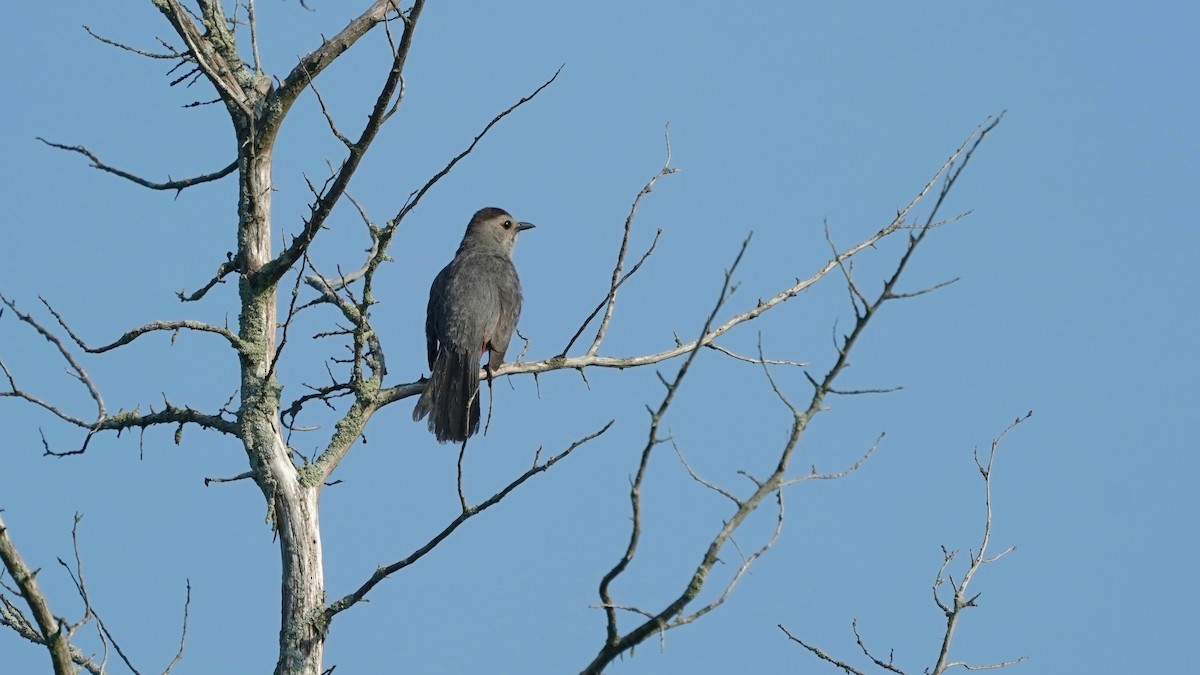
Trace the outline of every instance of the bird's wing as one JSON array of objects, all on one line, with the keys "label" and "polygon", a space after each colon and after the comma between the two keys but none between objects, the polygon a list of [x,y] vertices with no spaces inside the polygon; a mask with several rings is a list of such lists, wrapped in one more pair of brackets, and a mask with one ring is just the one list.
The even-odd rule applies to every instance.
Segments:
[{"label": "bird's wing", "polygon": [[444,326],[446,315],[446,307],[447,289],[449,281],[453,274],[452,263],[444,267],[434,279],[431,285],[427,309],[425,328],[427,344],[427,359],[429,368],[432,372],[439,347],[439,335],[444,335]]},{"label": "bird's wing", "polygon": [[498,312],[494,329],[489,341],[489,369],[496,369],[503,361],[519,318],[522,306],[522,294],[518,277],[515,268],[507,257],[504,257],[495,277],[498,300]]}]

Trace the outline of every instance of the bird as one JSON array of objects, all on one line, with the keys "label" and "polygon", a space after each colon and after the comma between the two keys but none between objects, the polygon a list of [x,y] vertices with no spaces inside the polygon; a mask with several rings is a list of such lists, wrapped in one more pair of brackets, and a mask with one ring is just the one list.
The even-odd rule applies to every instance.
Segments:
[{"label": "bird", "polygon": [[502,208],[489,207],[478,210],[470,220],[454,257],[435,277],[430,288],[425,327],[430,375],[413,411],[414,422],[428,416],[428,427],[439,442],[462,442],[478,432],[480,413],[479,390],[479,363],[484,353],[488,354],[486,373],[490,387],[492,375],[503,362],[522,308],[522,292],[519,278],[511,257],[519,233],[534,227],[531,223],[518,221]]}]

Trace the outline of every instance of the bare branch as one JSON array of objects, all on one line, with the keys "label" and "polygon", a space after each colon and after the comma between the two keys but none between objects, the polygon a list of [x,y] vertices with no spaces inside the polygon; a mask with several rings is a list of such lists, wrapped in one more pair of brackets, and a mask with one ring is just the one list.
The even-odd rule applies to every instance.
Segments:
[{"label": "bare branch", "polygon": [[[92,437],[101,431],[120,431],[137,428],[143,429],[158,425],[175,425],[179,427],[189,423],[235,436],[240,434],[237,424],[218,415],[205,414],[189,407],[178,408],[168,402],[163,410],[142,415],[136,409],[132,411],[120,411],[113,415],[101,415],[92,423],[66,413],[61,408],[27,392],[18,387],[12,374],[5,363],[0,358],[0,370],[8,380],[10,391],[0,391],[0,397],[11,397],[21,399],[45,410],[66,422],[89,432],[79,448],[69,451],[53,451],[43,437],[46,455],[60,457],[82,454],[86,451]],[[176,443],[180,438],[180,432],[176,431]]]},{"label": "bare branch", "polygon": [[84,25],[83,28],[90,36],[104,44],[148,58],[165,60],[186,59],[187,55],[179,52],[173,49],[166,53],[159,53],[138,49],[112,40],[95,33],[91,27]]},{"label": "bare branch", "polygon": [[[21,609],[16,605],[4,594],[0,592],[0,625],[7,626],[15,631],[18,635],[35,644],[43,645],[43,641],[37,630]],[[15,596],[20,597],[21,591],[0,581],[0,586]],[[0,567],[0,579],[3,579],[5,568]]]},{"label": "bare branch", "polygon": [[707,488],[725,497],[733,502],[736,506],[741,507],[741,501],[731,493],[720,487],[705,480],[696,473],[687,461],[675,440],[674,436],[669,436],[668,438],[680,461],[692,479]]},{"label": "bare branch", "polygon": [[833,395],[840,395],[847,396],[873,394],[882,394],[893,393],[902,390],[903,386],[893,386],[895,387],[877,388],[847,389],[845,390],[831,387],[827,389],[827,393]]},{"label": "bare branch", "polygon": [[255,8],[255,0],[247,0],[248,23],[251,39],[254,70],[258,73],[262,73],[262,63],[258,43],[257,22]]},{"label": "bare branch", "polygon": [[899,675],[905,675],[903,671],[896,667],[893,662],[893,655],[889,654],[888,661],[884,662],[879,658],[872,654],[863,641],[861,636],[857,628],[857,619],[853,619],[851,624],[852,630],[856,638],[856,642],[863,654],[873,662],[878,667],[884,670],[895,673]]},{"label": "bare branch", "polygon": [[[129,429],[144,429],[154,426],[167,425],[182,428],[183,425],[192,424],[239,438],[241,433],[236,422],[219,416],[200,412],[188,406],[178,407],[168,402],[163,410],[142,414],[136,409],[132,411],[122,411],[99,420],[91,425],[89,437],[103,431],[115,431],[120,432]],[[82,454],[87,448],[86,443],[76,451],[58,452],[49,451],[45,454],[59,457]],[[180,442],[181,436],[177,429],[175,437],[176,444]]]},{"label": "bare branch", "polygon": [[779,487],[785,487],[811,480],[836,480],[844,477],[860,469],[878,448],[885,435],[881,433],[868,449],[853,463],[844,469],[830,473],[820,473],[814,465],[808,474],[794,478],[782,481]]},{"label": "bare branch", "polygon": [[224,168],[214,172],[184,179],[175,180],[168,177],[166,182],[155,182],[111,166],[103,162],[92,152],[82,145],[68,145],[52,142],[40,137],[36,139],[51,147],[80,154],[88,158],[91,163],[91,167],[123,178],[141,186],[154,190],[174,190],[177,194],[184,189],[197,185],[218,180],[233,173],[237,168],[236,160]]},{"label": "bare branch", "polygon": [[338,128],[326,106],[324,100],[314,82],[310,82],[310,87],[318,101],[319,106],[332,134],[347,148],[353,150],[355,144],[341,133]]},{"label": "bare branch", "polygon": [[552,76],[533,91],[493,118],[474,138],[467,148],[450,160],[445,167],[435,174],[420,188],[412,193],[404,205],[388,223],[385,229],[394,230],[399,224],[417,205],[423,196],[439,181],[452,170],[455,165],[473,151],[476,146],[495,125],[520,107],[532,100],[545,89],[551,85],[562,71],[561,65]]},{"label": "bare branch", "polygon": [[[285,428],[295,429],[296,418],[305,404],[314,400],[320,400],[328,405],[331,399],[352,394],[355,401],[336,426],[337,431],[315,463],[328,476],[361,433],[372,415],[384,404],[378,395],[379,386],[386,371],[383,349],[376,333],[369,323],[369,309],[374,303],[372,288],[374,272],[386,257],[384,250],[390,234],[369,225],[373,241],[368,260],[363,267],[349,275],[343,274],[336,279],[328,279],[316,271],[305,278],[305,283],[318,292],[318,298],[305,306],[321,303],[333,304],[350,323],[351,327],[337,332],[351,337],[350,352],[348,381],[341,381],[330,372],[331,385],[323,387],[309,387],[314,391],[297,399],[281,413],[281,419],[290,416],[292,422],[283,421]],[[347,286],[356,278],[363,278],[362,299],[357,301]]]},{"label": "bare branch", "polygon": [[312,401],[319,401],[332,408],[331,400],[354,394],[354,387],[349,383],[335,383],[329,386],[317,387],[305,385],[314,391],[296,399],[287,407],[281,410],[280,415],[283,426],[291,431],[314,431],[318,427],[297,427],[296,419],[305,406]]},{"label": "bare branch", "polygon": [[947,664],[947,669],[955,667],[959,667],[969,671],[975,671],[996,670],[1020,663],[1028,660],[1028,657],[1023,656],[1018,658],[992,664],[974,665],[968,664],[964,662],[954,662]]},{"label": "bare branch", "polygon": [[100,354],[128,344],[143,335],[154,332],[166,332],[177,333],[181,330],[212,333],[225,338],[235,350],[241,352],[243,348],[241,339],[228,329],[193,320],[155,321],[129,330],[115,341],[98,347],[90,347],[71,329],[64,319],[43,296],[38,298],[76,345],[89,354]]},{"label": "bare branch", "polygon": [[279,340],[273,354],[267,372],[268,379],[275,377],[277,365],[287,345],[292,322],[298,312],[297,303],[299,296],[299,288],[305,269],[309,262],[309,258],[306,254],[302,259],[300,269],[296,272],[296,277],[291,290],[287,312],[281,327]]},{"label": "bare branch", "polygon": [[[800,413],[796,406],[790,401],[786,395],[777,384],[765,359],[763,358],[762,335],[760,331],[758,338],[758,344],[759,360],[764,374],[773,392],[776,396],[787,408],[791,413],[795,419]],[[762,482],[755,479],[751,478],[760,488],[762,486]],[[808,380],[812,381],[811,376]]]},{"label": "bare branch", "polygon": [[[748,363],[766,365],[781,365],[803,367],[810,365],[809,363],[786,360],[766,359],[761,354],[757,357],[748,357],[733,352],[721,346],[714,343],[710,343],[705,346],[737,360],[743,361]],[[761,333],[759,337],[761,343]]]},{"label": "bare branch", "polygon": [[498,503],[532,477],[547,470],[555,464],[569,455],[577,448],[603,434],[611,428],[615,421],[610,421],[600,429],[574,442],[564,450],[541,463],[535,462],[533,466],[490,497],[479,504],[466,509],[450,522],[444,529],[407,557],[384,567],[379,567],[364,584],[352,593],[330,604],[325,613],[327,620],[363,600],[367,594],[379,583],[393,574],[418,561],[454,532],[463,523]]},{"label": "bare branch", "polygon": [[207,477],[203,480],[206,487],[213,483],[221,483],[234,482],[254,478],[253,472],[245,472],[229,478],[215,477]]},{"label": "bare branch", "polygon": [[237,263],[231,258],[219,266],[217,272],[211,280],[198,290],[188,295],[185,290],[177,292],[177,296],[181,302],[192,302],[197,301],[204,297],[206,293],[219,283],[224,283],[224,277],[234,272],[238,271]]},{"label": "bare branch", "polygon": [[[467,513],[470,509],[463,487],[463,482],[464,472],[463,467],[467,445],[467,439],[463,439],[458,456],[457,465],[456,483],[458,496],[462,513]],[[535,456],[539,455],[541,448],[539,447]]]},{"label": "bare branch", "polygon": [[902,293],[892,293],[891,299],[904,299],[917,297],[943,288],[959,281],[959,277],[954,278],[917,291]]},{"label": "bare branch", "polygon": [[865,675],[863,672],[847,664],[832,657],[818,647],[809,644],[790,633],[782,624],[778,624],[778,626],[790,640],[796,642],[822,660],[827,662],[839,668],[849,675]]},{"label": "bare branch", "polygon": [[849,264],[844,260],[839,258],[837,246],[833,241],[827,222],[824,225],[823,230],[826,240],[834,256],[834,259],[838,261],[838,267],[842,272],[850,294],[851,303],[857,317],[860,313],[860,306],[864,306],[868,304],[867,298],[858,288],[854,282],[851,271],[852,265],[852,260]]},{"label": "bare branch", "polygon": [[21,596],[29,607],[36,622],[40,643],[47,647],[52,662],[55,675],[71,675],[75,672],[72,661],[69,638],[66,628],[54,615],[36,580],[37,571],[28,568],[11,538],[1,515],[0,518],[0,559],[18,587]]},{"label": "bare branch", "polygon": [[[949,662],[949,653],[955,630],[965,608],[976,606],[977,595],[969,596],[969,585],[982,566],[998,560],[1016,548],[1011,546],[994,556],[988,558],[987,550],[990,543],[992,522],[991,478],[996,454],[1000,444],[1010,431],[1034,414],[1030,411],[1009,424],[991,443],[986,463],[981,462],[977,447],[974,452],[976,464],[984,482],[985,519],[982,538],[978,553],[971,556],[971,560],[958,585],[951,580],[953,597],[948,606],[937,594],[937,587],[941,585],[944,573],[954,556],[943,548],[944,560],[934,581],[934,600],[946,617],[946,626],[936,663],[931,671],[933,675],[940,675],[951,667],[958,666],[971,669],[965,662]],[[984,669],[996,668],[1022,661],[1025,657],[979,668]]]}]

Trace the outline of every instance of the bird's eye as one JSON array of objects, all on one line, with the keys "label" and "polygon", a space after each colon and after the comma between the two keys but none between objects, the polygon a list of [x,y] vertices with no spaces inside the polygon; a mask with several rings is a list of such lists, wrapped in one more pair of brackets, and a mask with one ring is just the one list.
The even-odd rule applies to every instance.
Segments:
[{"label": "bird's eye", "polygon": [[505,220],[503,224],[504,229],[511,229],[513,226],[513,222],[510,220]]}]

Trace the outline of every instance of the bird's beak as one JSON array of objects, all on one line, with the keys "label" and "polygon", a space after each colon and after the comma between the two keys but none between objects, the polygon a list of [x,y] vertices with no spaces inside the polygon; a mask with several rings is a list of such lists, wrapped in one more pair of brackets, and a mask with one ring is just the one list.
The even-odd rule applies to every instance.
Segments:
[{"label": "bird's beak", "polygon": [[519,222],[517,225],[517,232],[521,231],[534,228],[535,226],[534,224],[527,222]]}]

